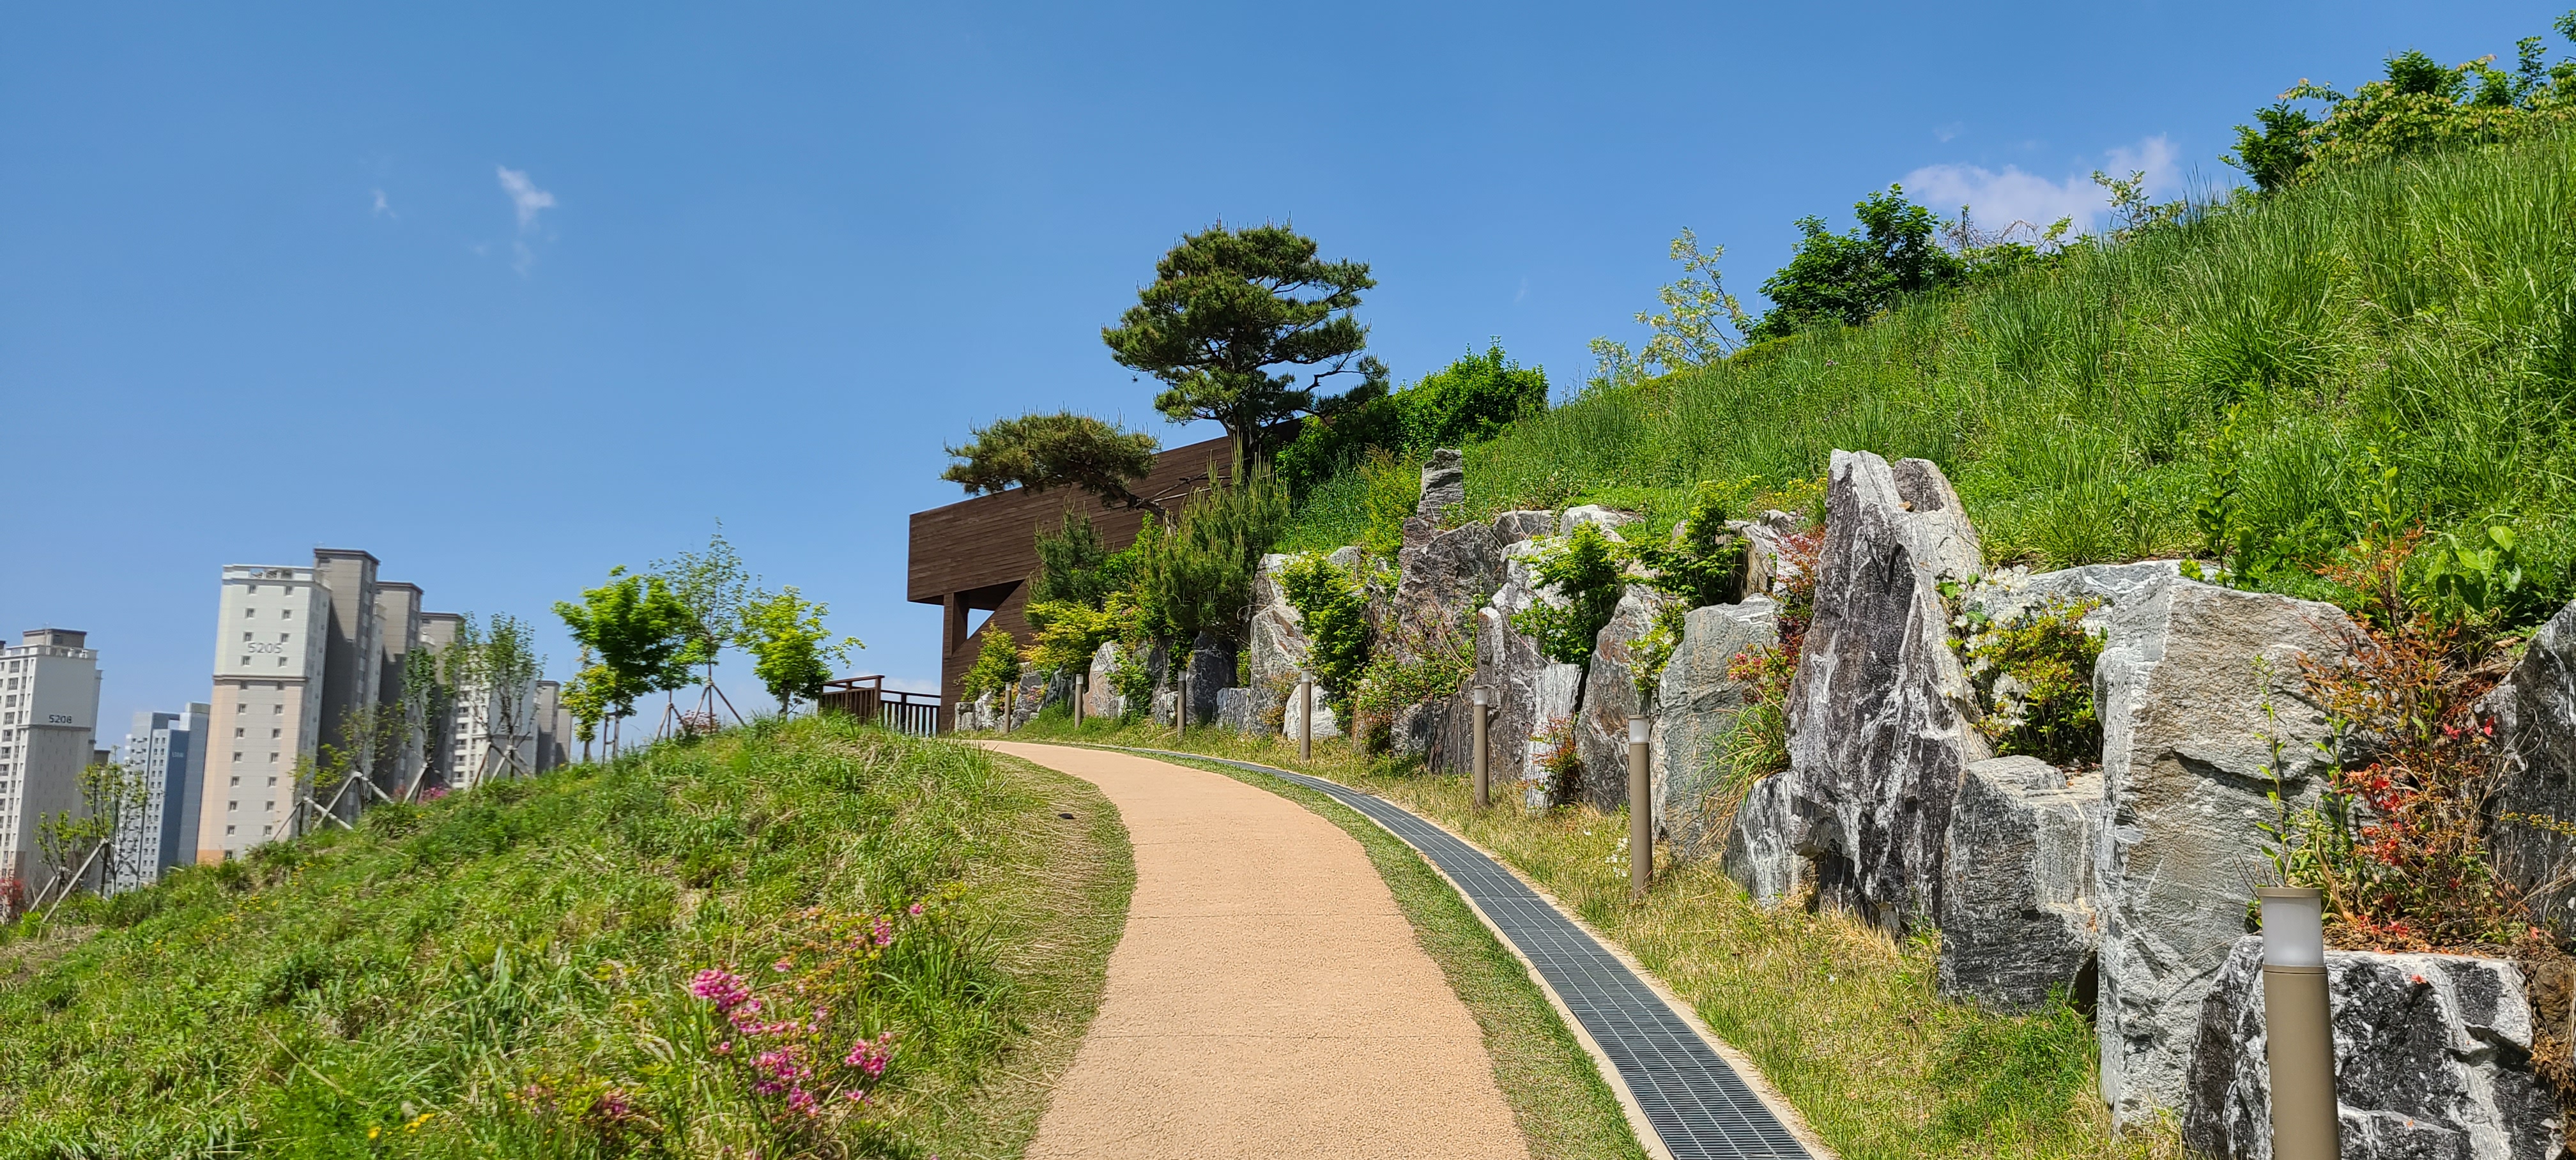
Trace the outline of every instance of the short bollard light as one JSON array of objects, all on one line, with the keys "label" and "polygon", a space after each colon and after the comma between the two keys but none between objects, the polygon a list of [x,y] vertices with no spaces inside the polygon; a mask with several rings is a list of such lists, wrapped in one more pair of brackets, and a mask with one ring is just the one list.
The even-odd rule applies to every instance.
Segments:
[{"label": "short bollard light", "polygon": [[1629,856],[1632,901],[1643,901],[1647,894],[1652,872],[1652,824],[1648,762],[1649,729],[1648,718],[1632,714],[1628,719]]},{"label": "short bollard light", "polygon": [[1311,677],[1301,677],[1297,698],[1299,715],[1298,730],[1298,757],[1301,762],[1312,760],[1314,696],[1314,685]]},{"label": "short bollard light", "polygon": [[1087,698],[1088,684],[1087,674],[1078,674],[1075,681],[1072,711],[1072,724],[1078,730],[1083,723],[1085,702]]},{"label": "short bollard light", "polygon": [[2335,1160],[2340,1155],[2334,1052],[2322,926],[2321,892],[2307,888],[2258,889],[2264,942],[2263,989],[2270,1085],[2273,1158],[2277,1160]]},{"label": "short bollard light", "polygon": [[1488,734],[1490,693],[1487,687],[1479,685],[1471,688],[1471,700],[1473,709],[1472,732],[1472,769],[1475,807],[1480,810],[1490,808],[1491,803],[1489,775]]}]

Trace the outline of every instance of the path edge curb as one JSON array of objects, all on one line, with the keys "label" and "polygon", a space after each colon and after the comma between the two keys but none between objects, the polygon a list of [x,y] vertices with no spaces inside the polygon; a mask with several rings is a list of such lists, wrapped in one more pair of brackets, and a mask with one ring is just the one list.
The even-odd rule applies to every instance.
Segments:
[{"label": "path edge curb", "polygon": [[[1686,1026],[1731,1067],[1761,1102],[1816,1160],[1839,1160],[1839,1153],[1823,1142],[1801,1114],[1751,1060],[1708,1028],[1694,1009],[1618,943],[1602,934],[1545,888],[1507,860],[1442,823],[1380,797],[1387,804],[1439,830],[1492,861],[1623,964]],[[1363,811],[1350,811],[1402,843],[1443,881],[1504,949],[1519,961],[1564,1024],[1576,1038],[1617,1097],[1641,1146],[1658,1160],[1673,1160],[1671,1151],[1648,1121],[1624,1077],[1533,963],[1459,884],[1422,850]],[[1270,774],[1289,773],[1325,781],[1357,794],[1370,792],[1319,774],[1200,754],[1091,743],[1072,743],[1082,748],[1228,764]]]}]

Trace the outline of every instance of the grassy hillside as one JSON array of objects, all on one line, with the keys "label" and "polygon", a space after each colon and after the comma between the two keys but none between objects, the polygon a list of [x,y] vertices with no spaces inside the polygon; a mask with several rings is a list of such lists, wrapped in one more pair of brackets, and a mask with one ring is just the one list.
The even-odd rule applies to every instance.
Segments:
[{"label": "grassy hillside", "polygon": [[[1696,480],[1735,485],[1749,502],[1810,500],[1835,447],[1933,459],[1952,475],[1996,559],[2051,566],[2203,551],[2216,531],[2281,558],[2274,587],[2315,587],[2309,568],[2352,540],[2375,502],[2440,532],[2508,523],[2520,533],[2522,561],[2550,607],[2572,596],[2567,567],[2575,559],[2576,397],[2576,140],[2556,138],[2428,156],[2330,174],[2270,198],[2210,206],[1985,287],[1915,300],[1865,326],[1815,331],[1757,346],[1714,366],[1573,400],[1468,450],[1470,514],[1596,500],[1671,512]],[[1299,548],[1358,540],[1387,515],[1374,493],[1399,489],[1403,464],[1352,472],[1315,490],[1287,543]]]},{"label": "grassy hillside", "polygon": [[0,1156],[214,1156],[1016,1155],[1094,1006],[1133,875],[1114,810],[1086,785],[953,743],[914,741],[828,718],[771,724],[410,807],[378,808],[358,828],[282,845],[58,918],[52,932],[18,928],[0,949]]}]

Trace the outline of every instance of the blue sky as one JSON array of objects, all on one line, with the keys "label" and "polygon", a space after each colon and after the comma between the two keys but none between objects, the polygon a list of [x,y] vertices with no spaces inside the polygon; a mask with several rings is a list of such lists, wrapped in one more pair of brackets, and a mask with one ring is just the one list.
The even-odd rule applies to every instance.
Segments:
[{"label": "blue sky", "polygon": [[754,570],[831,603],[835,627],[869,642],[860,666],[920,685],[936,674],[937,612],[901,600],[907,513],[958,498],[940,449],[974,422],[1067,406],[1125,419],[1179,443],[1204,434],[1166,426],[1098,339],[1173,240],[1212,221],[1290,220],[1332,255],[1370,261],[1381,284],[1360,312],[1397,376],[1411,379],[1491,337],[1562,385],[1580,380],[1592,336],[1635,338],[1679,227],[1726,248],[1731,288],[1747,296],[1786,256],[1799,215],[1846,216],[1862,193],[1902,178],[1944,210],[1972,199],[1986,221],[2089,212],[2092,168],[2147,168],[2160,192],[2225,180],[2230,127],[2302,76],[2350,87],[2409,46],[2456,62],[2548,29],[2548,5],[2340,3],[2257,5],[1228,6],[16,5],[0,49],[0,594],[0,628],[85,628],[104,657],[103,734],[117,736],[128,713],[205,697],[220,565],[304,562],[315,545],[365,547],[442,609],[538,619],[559,677],[573,654],[546,609],[607,571],[701,544],[719,518]]}]

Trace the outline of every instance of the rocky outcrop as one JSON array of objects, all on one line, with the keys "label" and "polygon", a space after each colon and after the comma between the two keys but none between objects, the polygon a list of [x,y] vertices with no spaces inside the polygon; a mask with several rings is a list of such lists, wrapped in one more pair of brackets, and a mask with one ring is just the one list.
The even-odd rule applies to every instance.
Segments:
[{"label": "rocky outcrop", "polygon": [[1673,598],[1642,585],[1627,585],[1610,619],[1598,633],[1592,659],[1586,671],[1576,736],[1583,766],[1583,796],[1599,809],[1611,812],[1626,806],[1628,798],[1628,717],[1645,711],[1635,684],[1638,663],[1634,647]]},{"label": "rocky outcrop", "polygon": [[1399,553],[1394,606],[1402,623],[1415,633],[1435,633],[1454,629],[1471,607],[1480,604],[1504,582],[1502,547],[1490,525],[1479,523],[1431,533],[1418,543],[1409,538]]},{"label": "rocky outcrop", "polygon": [[1969,724],[1974,712],[1964,670],[1948,639],[1947,616],[1937,586],[1944,579],[1972,579],[1982,567],[1978,537],[1939,468],[1918,459],[1891,465],[1874,454],[1836,451],[1830,461],[1827,524],[1820,562],[1814,616],[1788,697],[1791,765],[1783,784],[1799,854],[1808,859],[1820,901],[1849,908],[1893,930],[1935,918],[1951,800],[1966,767],[1991,754]]},{"label": "rocky outcrop", "polygon": [[1088,669],[1086,690],[1083,695],[1083,708],[1086,718],[1118,718],[1125,714],[1124,699],[1116,695],[1114,678],[1120,655],[1118,646],[1113,642],[1103,644],[1095,651]]},{"label": "rocky outcrop", "polygon": [[1582,505],[1567,509],[1558,520],[1556,534],[1570,534],[1575,527],[1588,524],[1599,528],[1613,541],[1622,539],[1617,529],[1636,520],[1638,516],[1597,505]]},{"label": "rocky outcrop", "polygon": [[2570,604],[2534,633],[2523,656],[2502,683],[2478,706],[2481,717],[2493,726],[2504,767],[2491,808],[2496,820],[2489,838],[2502,875],[2526,892],[2540,918],[2565,936],[2576,929],[2576,840],[2563,831],[2519,818],[2576,821],[2576,604]]},{"label": "rocky outcrop", "polygon": [[1556,512],[1544,510],[1516,510],[1498,514],[1490,523],[1498,543],[1504,546],[1543,536],[1555,534],[1557,527]]},{"label": "rocky outcrop", "polygon": [[[2329,951],[2327,965],[2343,1156],[2505,1160],[2556,1160],[2564,1132],[2555,1101],[2532,1070],[2533,1020],[2519,969],[2508,961],[2460,956]],[[2270,1160],[2269,1084],[2259,935],[2236,939],[2198,1009],[2183,1129],[2186,1148],[2217,1160]]]},{"label": "rocky outcrop", "polygon": [[2267,873],[2258,825],[2277,816],[2268,796],[2276,782],[2292,805],[2313,801],[2323,770],[2316,743],[2329,735],[2322,714],[2307,698],[2299,659],[2331,664],[2348,656],[2358,637],[2348,618],[2331,605],[2227,589],[2174,576],[2152,576],[2117,599],[2101,617],[2107,640],[2095,673],[2097,710],[2104,730],[2105,836],[2096,847],[2096,908],[2101,920],[2098,1020],[2104,1093],[2120,1123],[2138,1123],[2182,1104],[2184,1072],[2200,1005],[2243,927],[2250,887]]},{"label": "rocky outcrop", "polygon": [[[1489,742],[1495,747],[1489,771],[1497,786],[1529,781],[1532,772],[1527,743],[1548,724],[1539,687],[1541,675],[1551,662],[1540,652],[1538,641],[1512,627],[1511,618],[1537,603],[1562,604],[1562,597],[1538,584],[1529,560],[1543,549],[1543,540],[1512,543],[1503,550],[1504,581],[1485,606],[1478,610],[1475,621],[1475,674],[1470,680],[1496,692],[1496,711],[1489,725]],[[1576,689],[1568,691],[1560,715],[1571,715]]]},{"label": "rocky outcrop", "polygon": [[[1320,740],[1341,735],[1335,716],[1319,685],[1314,696],[1311,719],[1313,739]],[[1293,687],[1283,705],[1281,736],[1292,741],[1297,740],[1298,701]]]},{"label": "rocky outcrop", "polygon": [[1430,452],[1421,471],[1420,480],[1421,491],[1414,517],[1435,528],[1445,521],[1452,509],[1464,503],[1465,483],[1462,452],[1458,449],[1440,448]]},{"label": "rocky outcrop", "polygon": [[1758,520],[1730,521],[1730,525],[1746,542],[1747,560],[1742,591],[1747,595],[1770,593],[1776,583],[1795,576],[1798,567],[1788,560],[1786,540],[1804,530],[1804,520],[1775,509],[1765,512]]},{"label": "rocky outcrop", "polygon": [[1665,669],[1658,687],[1650,767],[1659,828],[1676,859],[1693,860],[1714,856],[1722,850],[1742,787],[1733,784],[1732,770],[1724,758],[1723,745],[1745,705],[1743,685],[1727,677],[1735,656],[1750,649],[1778,643],[1777,604],[1758,596],[1739,604],[1702,607],[1686,613],[1683,636]]},{"label": "rocky outcrop", "polygon": [[1808,885],[1809,863],[1798,853],[1805,840],[1790,801],[1785,775],[1772,775],[1749,785],[1727,832],[1720,867],[1725,874],[1745,888],[1754,903],[1768,907],[1794,896]]},{"label": "rocky outcrop", "polygon": [[1247,734],[1265,734],[1266,730],[1258,719],[1259,706],[1255,690],[1244,688],[1231,688],[1218,691],[1214,723],[1217,727]]},{"label": "rocky outcrop", "polygon": [[2041,1007],[2057,989],[2081,1007],[2093,1003],[2093,961],[2098,935],[2092,903],[2092,848],[2100,823],[2102,792],[2099,772],[2072,776],[2035,757],[2017,756],[1984,760],[1968,767],[1952,809],[1944,864],[1937,982],[1944,996],[1971,998],[1997,1010],[2018,1011]]},{"label": "rocky outcrop", "polygon": [[1188,688],[1192,725],[1215,721],[1219,710],[1219,696],[1223,691],[1237,686],[1237,642],[1211,632],[1201,632],[1196,636],[1188,660]]}]

